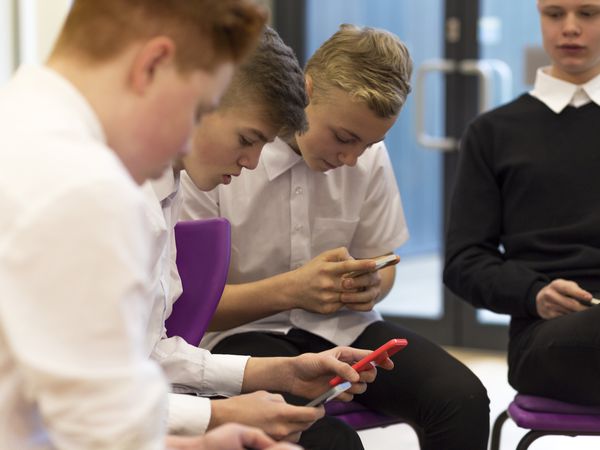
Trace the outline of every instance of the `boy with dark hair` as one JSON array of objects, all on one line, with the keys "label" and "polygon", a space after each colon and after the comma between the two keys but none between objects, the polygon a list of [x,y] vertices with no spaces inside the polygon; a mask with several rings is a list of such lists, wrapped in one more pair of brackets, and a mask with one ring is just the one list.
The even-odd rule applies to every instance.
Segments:
[{"label": "boy with dark hair", "polygon": [[[331,376],[341,370],[350,375],[353,381],[373,381],[374,371],[357,375],[349,366],[338,361],[353,362],[368,352],[341,348],[315,355],[305,355],[294,358],[252,358],[229,355],[213,355],[208,351],[188,344],[178,336],[166,338],[164,323],[182,290],[175,264],[175,245],[173,229],[180,212],[179,174],[184,167],[197,188],[209,190],[222,183],[228,183],[244,169],[251,170],[256,167],[262,147],[268,142],[272,142],[278,134],[291,135],[304,132],[307,126],[304,112],[307,102],[304,86],[304,76],[293,53],[273,30],[267,29],[257,48],[236,72],[222,103],[215,111],[205,115],[195,131],[190,153],[175,163],[173,170],[168,170],[162,178],[145,186],[148,197],[148,218],[153,227],[160,257],[156,258],[154,270],[154,306],[149,329],[152,357],[162,365],[169,379],[179,392],[193,392],[201,396],[171,394],[170,399],[169,429],[174,433],[189,434],[201,433],[225,422],[233,421],[258,427],[277,439],[298,440],[301,433],[323,415],[322,408],[307,408],[286,404],[281,396],[265,392],[237,395],[263,389],[281,392],[289,392],[311,398],[328,389],[322,378],[327,372]],[[337,435],[322,437],[323,446],[334,440],[344,444]],[[355,384],[348,393],[362,393],[365,388],[364,384]],[[206,396],[217,394],[231,398],[210,401]]]}]

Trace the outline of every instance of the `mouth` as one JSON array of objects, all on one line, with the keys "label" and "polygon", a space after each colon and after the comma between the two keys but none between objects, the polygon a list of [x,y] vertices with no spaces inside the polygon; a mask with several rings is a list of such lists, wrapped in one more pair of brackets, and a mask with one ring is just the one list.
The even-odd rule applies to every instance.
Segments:
[{"label": "mouth", "polygon": [[222,175],[223,184],[227,184],[231,183],[233,177],[237,177],[240,176],[241,172],[237,172],[239,173],[226,174]]},{"label": "mouth", "polygon": [[564,51],[575,52],[581,51],[585,49],[585,47],[580,45],[574,44],[564,44],[558,46],[559,49]]},{"label": "mouth", "polygon": [[324,163],[327,169],[327,170],[334,169],[335,169],[340,166],[338,166],[331,164],[325,160],[322,160]]}]

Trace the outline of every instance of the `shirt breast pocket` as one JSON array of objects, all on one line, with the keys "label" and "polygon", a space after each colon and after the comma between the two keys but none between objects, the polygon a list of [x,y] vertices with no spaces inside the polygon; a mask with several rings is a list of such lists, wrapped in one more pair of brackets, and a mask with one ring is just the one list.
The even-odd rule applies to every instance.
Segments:
[{"label": "shirt breast pocket", "polygon": [[340,247],[350,248],[359,219],[319,218],[315,218],[312,235],[312,258],[323,252]]}]

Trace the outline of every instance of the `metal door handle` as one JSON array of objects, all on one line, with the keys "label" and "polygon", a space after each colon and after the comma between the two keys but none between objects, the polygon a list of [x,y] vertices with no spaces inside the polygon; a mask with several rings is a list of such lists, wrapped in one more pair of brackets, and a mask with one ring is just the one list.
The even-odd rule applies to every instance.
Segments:
[{"label": "metal door handle", "polygon": [[452,61],[444,59],[427,60],[420,66],[417,72],[415,91],[416,101],[416,117],[415,124],[418,143],[424,147],[446,152],[458,150],[458,140],[449,136],[435,137],[427,133],[425,123],[425,95],[424,91],[425,79],[428,73],[436,72],[447,73],[459,73],[465,75],[474,75],[479,77],[479,100],[478,115],[493,107],[493,76],[495,72],[498,76],[500,81],[500,100],[502,104],[512,99],[512,72],[509,66],[503,61],[495,59]]}]

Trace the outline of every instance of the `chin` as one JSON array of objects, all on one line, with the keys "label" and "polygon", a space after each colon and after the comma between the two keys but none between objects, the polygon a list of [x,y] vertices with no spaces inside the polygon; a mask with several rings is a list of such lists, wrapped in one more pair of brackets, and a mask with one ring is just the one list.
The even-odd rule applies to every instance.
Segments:
[{"label": "chin", "polygon": [[168,164],[161,168],[153,170],[148,176],[147,178],[150,180],[155,180],[161,178],[165,173],[168,168],[172,167]]}]

